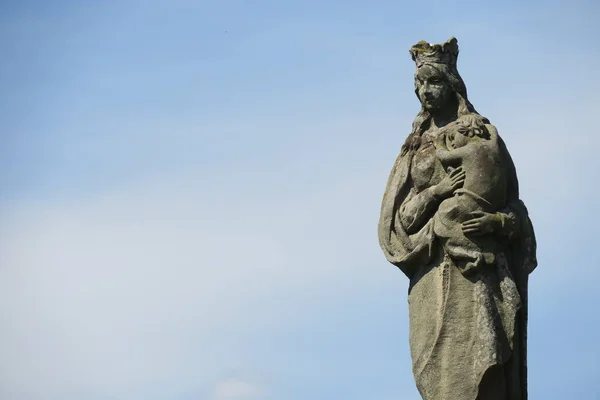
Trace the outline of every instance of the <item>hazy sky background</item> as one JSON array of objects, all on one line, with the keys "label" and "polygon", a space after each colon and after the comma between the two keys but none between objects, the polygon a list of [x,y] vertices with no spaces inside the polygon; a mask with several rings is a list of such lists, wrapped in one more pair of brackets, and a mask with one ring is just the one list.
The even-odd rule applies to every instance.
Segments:
[{"label": "hazy sky background", "polygon": [[376,233],[380,202],[388,173],[420,105],[413,92],[413,65],[407,49],[422,38],[438,44],[455,35],[460,44],[459,68],[475,107],[498,127],[518,167],[522,198],[529,208],[538,236],[539,266],[531,277],[529,373],[531,400],[600,399],[600,305],[598,246],[598,207],[600,80],[599,3],[595,1],[315,1],[218,0],[22,1],[0,2],[0,337],[0,398],[8,400],[219,400],[246,399],[291,400],[417,400],[408,347],[407,279],[382,257]]}]

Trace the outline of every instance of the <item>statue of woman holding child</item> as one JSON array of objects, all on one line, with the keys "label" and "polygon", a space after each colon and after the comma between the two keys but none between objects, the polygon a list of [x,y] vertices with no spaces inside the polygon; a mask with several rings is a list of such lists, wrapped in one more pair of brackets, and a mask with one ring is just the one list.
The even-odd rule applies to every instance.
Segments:
[{"label": "statue of woman holding child", "polygon": [[537,265],[535,236],[527,209],[520,199],[516,170],[506,146],[489,120],[478,113],[468,99],[466,87],[457,70],[458,45],[455,37],[442,44],[417,43],[409,50],[416,64],[415,91],[422,106],[389,176],[383,199],[379,224],[379,242],[388,261],[398,267],[410,280],[409,289],[410,349],[417,388],[424,400],[527,400],[526,365],[527,285],[529,275]]}]

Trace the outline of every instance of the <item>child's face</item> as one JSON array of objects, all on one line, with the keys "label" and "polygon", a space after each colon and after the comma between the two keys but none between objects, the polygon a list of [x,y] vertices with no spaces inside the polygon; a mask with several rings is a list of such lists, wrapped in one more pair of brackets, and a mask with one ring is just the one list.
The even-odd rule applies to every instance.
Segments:
[{"label": "child's face", "polygon": [[457,132],[454,132],[451,139],[451,143],[453,148],[459,148],[464,146],[469,142],[469,138],[465,135],[461,133]]}]

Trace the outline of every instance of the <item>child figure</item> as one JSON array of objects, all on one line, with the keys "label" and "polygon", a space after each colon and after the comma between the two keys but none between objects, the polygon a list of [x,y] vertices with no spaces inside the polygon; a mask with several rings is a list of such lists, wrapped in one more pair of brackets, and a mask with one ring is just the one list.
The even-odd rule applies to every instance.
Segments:
[{"label": "child figure", "polygon": [[433,219],[434,232],[438,238],[442,240],[446,252],[464,274],[477,267],[494,264],[498,238],[482,236],[466,236],[462,230],[462,223],[473,218],[472,212],[494,213],[506,205],[506,196],[507,172],[502,168],[503,162],[497,132],[493,129],[488,130],[483,122],[476,118],[467,116],[446,127],[438,136],[435,142],[437,156],[446,170],[449,171],[461,165],[466,174],[463,187],[455,191],[453,196],[442,201]]}]

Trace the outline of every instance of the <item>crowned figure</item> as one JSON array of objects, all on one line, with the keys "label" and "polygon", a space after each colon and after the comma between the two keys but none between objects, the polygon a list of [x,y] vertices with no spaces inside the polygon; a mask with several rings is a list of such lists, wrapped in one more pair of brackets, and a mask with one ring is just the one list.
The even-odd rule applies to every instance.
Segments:
[{"label": "crowned figure", "polygon": [[458,41],[453,37],[441,45],[421,41],[411,47],[410,54],[416,65],[414,80],[416,94],[421,106],[391,171],[383,197],[378,230],[380,245],[387,260],[401,270],[410,279],[408,300],[410,331],[409,338],[414,377],[421,396],[426,400],[525,400],[527,396],[526,330],[528,276],[537,265],[535,236],[527,209],[520,198],[516,169],[504,142],[488,119],[477,112],[467,97],[466,87],[457,70]]}]

